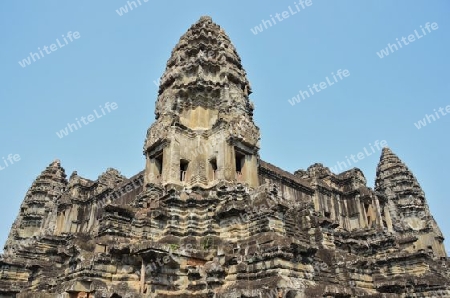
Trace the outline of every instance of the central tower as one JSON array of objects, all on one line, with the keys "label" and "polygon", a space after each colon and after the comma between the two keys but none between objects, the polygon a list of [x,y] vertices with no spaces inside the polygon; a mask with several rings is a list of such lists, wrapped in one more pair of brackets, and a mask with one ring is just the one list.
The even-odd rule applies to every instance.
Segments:
[{"label": "central tower", "polygon": [[253,105],[249,99],[251,89],[239,56],[226,33],[208,17],[201,17],[180,39],[172,52],[165,71],[161,79],[155,108],[156,120],[148,130],[144,148],[146,159],[145,183],[166,184],[177,184],[190,187],[195,186],[209,187],[219,181],[240,182],[245,183],[252,187],[258,186],[258,155],[260,134],[259,129],[253,122]]}]

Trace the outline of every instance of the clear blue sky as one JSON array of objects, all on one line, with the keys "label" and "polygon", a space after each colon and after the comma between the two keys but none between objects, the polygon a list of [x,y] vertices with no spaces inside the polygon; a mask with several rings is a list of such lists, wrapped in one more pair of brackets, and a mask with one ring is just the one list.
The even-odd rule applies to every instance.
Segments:
[{"label": "clear blue sky", "polygon": [[[0,243],[2,247],[28,187],[36,177],[53,160],[59,157],[68,176],[75,170],[84,177],[95,179],[109,167],[114,167],[129,177],[145,167],[142,151],[146,130],[154,120],[154,105],[158,90],[153,82],[161,76],[172,49],[186,30],[203,15],[210,15],[229,35],[241,57],[253,90],[251,97],[256,106],[255,121],[262,131],[261,155],[263,159],[289,171],[304,169],[316,162],[332,167],[352,154],[356,154],[376,141],[386,140],[389,146],[412,170],[423,187],[433,214],[446,237],[449,251],[450,227],[448,216],[450,205],[448,190],[450,174],[449,137],[450,115],[442,116],[418,130],[414,124],[435,110],[450,105],[449,63],[450,43],[449,25],[450,2],[446,1],[312,1],[312,5],[297,11],[295,1],[148,1],[121,16],[115,11],[128,3],[124,0],[102,1],[5,1],[0,12],[1,47],[0,90],[0,163],[10,154],[19,154],[21,159],[0,172]],[[331,77],[339,70],[347,69],[350,75],[293,106],[287,101],[302,91]],[[107,102],[116,102],[117,108],[61,139],[55,134],[68,125],[99,110]],[[379,151],[353,164],[364,171],[369,186],[373,186]],[[402,38],[414,33],[415,29],[421,37],[381,59],[376,53]],[[40,59],[24,68],[17,63],[45,46],[50,47],[58,38],[63,47],[55,46]],[[255,35],[250,29],[284,11],[287,18]],[[424,36],[421,30],[427,22],[438,24],[438,28]],[[79,38],[65,45],[62,36],[79,31]]]}]

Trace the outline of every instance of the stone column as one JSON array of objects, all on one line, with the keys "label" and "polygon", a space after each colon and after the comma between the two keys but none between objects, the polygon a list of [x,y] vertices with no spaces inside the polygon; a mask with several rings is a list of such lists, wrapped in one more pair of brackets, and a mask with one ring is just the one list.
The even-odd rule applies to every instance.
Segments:
[{"label": "stone column", "polygon": [[349,212],[348,207],[347,200],[344,199],[343,202],[344,204],[345,216],[343,220],[344,224],[344,229],[351,230],[352,228],[351,223],[350,225]]},{"label": "stone column", "polygon": [[232,181],[234,180],[236,175],[235,162],[235,157],[234,148],[231,144],[225,143],[222,150],[223,150],[224,154],[223,153],[224,171],[224,179],[228,181]]},{"label": "stone column", "polygon": [[[147,157],[146,163],[145,178],[144,176],[145,185],[148,183],[154,183],[156,184],[160,182],[162,178],[162,172],[160,175],[157,164],[157,160],[155,158],[151,158]],[[164,165],[162,165],[163,170],[164,172]],[[163,158],[165,157],[164,155]]]},{"label": "stone column", "polygon": [[333,195],[331,195],[330,198],[330,219],[334,221],[335,219],[336,221],[335,206],[335,199]]},{"label": "stone column", "polygon": [[[202,152],[197,152],[197,153],[193,158],[191,162],[190,168],[194,170],[190,172],[191,180],[190,178],[190,183],[193,184],[202,184],[206,185],[208,180],[207,179],[207,156],[206,158],[207,153],[206,150],[202,150]],[[204,140],[202,140],[201,136],[197,136],[196,140],[198,148],[200,148],[205,145]]]},{"label": "stone column", "polygon": [[391,232],[393,231],[392,220],[390,214],[389,206],[387,205],[385,205],[384,208],[384,213],[386,220],[388,231]]},{"label": "stone column", "polygon": [[169,145],[164,149],[165,160],[164,165],[166,169],[165,173],[166,177],[164,181],[167,183],[181,183],[180,178],[180,145],[177,139],[173,137]]},{"label": "stone column", "polygon": [[141,266],[140,283],[140,292],[143,293],[144,293],[145,287],[145,263],[143,258],[142,257]]},{"label": "stone column", "polygon": [[163,150],[163,161],[161,178],[161,182],[164,184],[165,184],[170,180],[171,172],[170,174],[171,168],[170,169],[171,161],[171,153],[170,146],[166,146]]},{"label": "stone column", "polygon": [[312,197],[314,204],[314,210],[315,212],[319,212],[320,210],[320,196],[319,192],[316,187],[316,189]]},{"label": "stone column", "polygon": [[336,212],[338,218],[338,221],[340,226],[343,227],[343,218],[341,210],[341,204],[340,195],[336,195],[336,201],[337,199],[336,207],[337,205]]},{"label": "stone column", "polygon": [[257,160],[256,156],[252,155],[246,155],[245,158],[245,173],[243,173],[245,180],[249,185],[251,187],[255,188],[259,185],[258,174]]},{"label": "stone column", "polygon": [[378,198],[375,196],[372,197],[373,205],[374,207],[375,205],[376,218],[376,222],[380,227],[384,228],[383,222],[381,214],[381,210]]},{"label": "stone column", "polygon": [[[364,215],[365,211],[364,208],[361,208],[362,207],[359,194],[358,196],[357,194],[355,197],[355,199],[358,211],[359,226],[361,227],[365,227],[366,225],[366,218],[364,218]],[[364,214],[363,211],[363,210],[364,210]]]}]

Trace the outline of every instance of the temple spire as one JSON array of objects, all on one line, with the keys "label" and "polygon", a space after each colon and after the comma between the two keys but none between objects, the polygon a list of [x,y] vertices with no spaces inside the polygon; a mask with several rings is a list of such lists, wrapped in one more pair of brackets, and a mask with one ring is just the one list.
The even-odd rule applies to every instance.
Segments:
[{"label": "temple spire", "polygon": [[439,228],[430,211],[423,191],[416,178],[406,165],[388,148],[383,148],[377,170],[375,185],[375,190],[388,199],[388,211],[392,220],[393,229],[402,237],[401,241],[407,241],[402,239],[409,239],[408,242],[402,243],[406,250],[411,251],[432,251],[436,257],[444,257],[446,254],[443,243],[444,238]]},{"label": "temple spire", "polygon": [[420,199],[424,199],[424,193],[421,188],[421,187],[416,178],[406,165],[402,162],[398,156],[393,153],[391,149],[386,147],[383,148],[379,163],[377,167],[377,174],[376,176],[375,187],[377,191],[392,193],[394,189],[398,189],[394,192],[400,196],[405,196],[414,195]]},{"label": "temple spire", "polygon": [[248,99],[248,95],[252,92],[246,74],[241,64],[241,60],[235,48],[226,33],[219,25],[215,24],[209,16],[202,16],[196,23],[191,26],[181,38],[173,50],[165,71],[160,80],[159,94],[155,111],[157,120],[161,115],[179,115],[182,110],[201,106],[205,108],[213,108],[225,112],[233,108],[240,113],[247,113],[251,118],[253,106]]},{"label": "temple spire", "polygon": [[52,199],[56,199],[64,190],[67,185],[67,181],[65,171],[61,166],[60,160],[56,159],[45,168],[41,173],[35,180],[30,188],[27,193],[27,198],[36,197],[35,194],[42,194],[42,191],[46,193],[48,198]]},{"label": "temple spire", "polygon": [[10,233],[5,245],[5,251],[9,251],[14,250],[14,246],[19,247],[24,246],[24,243],[28,243],[30,238],[34,236],[41,236],[47,234],[52,234],[54,230],[56,220],[58,199],[65,190],[67,183],[65,171],[62,167],[59,160],[55,160],[48,165],[34,181],[27,192],[24,200],[21,205],[19,214],[12,226]]}]

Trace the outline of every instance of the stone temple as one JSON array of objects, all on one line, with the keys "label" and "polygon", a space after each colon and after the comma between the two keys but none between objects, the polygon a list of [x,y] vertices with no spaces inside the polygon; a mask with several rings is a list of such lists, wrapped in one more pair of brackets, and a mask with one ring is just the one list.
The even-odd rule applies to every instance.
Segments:
[{"label": "stone temple", "polygon": [[260,131],[253,121],[253,105],[249,99],[251,89],[239,56],[226,33],[208,17],[202,17],[180,39],[173,51],[161,80],[155,109],[156,119],[148,130],[144,146],[145,169],[130,178],[123,177],[116,169],[109,169],[93,181],[72,173],[68,180],[59,160],[52,162],[35,180],[25,196],[0,258],[0,297],[34,298],[151,297],[289,297],[373,297],[450,297],[450,263],[443,245],[443,236],[431,214],[421,187],[407,166],[388,148],[383,149],[378,166],[374,190],[368,187],[363,173],[357,167],[337,175],[319,163],[292,174],[260,159],[259,152]]}]

